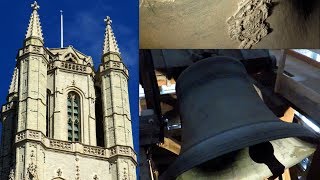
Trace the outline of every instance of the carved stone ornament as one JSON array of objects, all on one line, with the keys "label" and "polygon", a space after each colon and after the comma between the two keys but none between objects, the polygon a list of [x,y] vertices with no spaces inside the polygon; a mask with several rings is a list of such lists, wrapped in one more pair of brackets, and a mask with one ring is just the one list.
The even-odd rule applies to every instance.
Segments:
[{"label": "carved stone ornament", "polygon": [[99,180],[98,176],[96,175],[92,178],[95,180]]},{"label": "carved stone ornament", "polygon": [[37,164],[36,166],[32,161],[31,165],[30,163],[29,166],[27,170],[28,170],[29,178],[31,180],[38,180],[37,168]]},{"label": "carved stone ornament", "polygon": [[35,157],[34,152],[32,149],[30,157],[31,161],[31,163],[30,163],[28,168],[27,169],[28,175],[28,179],[33,180],[38,180],[37,165],[33,162],[35,162]]},{"label": "carved stone ornament", "polygon": [[59,177],[61,177],[62,173],[61,169],[59,168],[57,171],[58,178]]},{"label": "carved stone ornament", "polygon": [[246,48],[244,49],[251,48],[255,44],[257,44],[263,37],[267,36],[270,31],[269,24],[265,22],[269,15],[269,9],[272,5],[272,0],[242,0],[239,5],[238,11],[231,17],[227,21],[229,28],[229,34],[232,40],[235,40],[240,42],[239,48]]},{"label": "carved stone ornament", "polygon": [[9,176],[8,175],[8,180],[15,180],[14,173],[14,169],[11,169]]}]

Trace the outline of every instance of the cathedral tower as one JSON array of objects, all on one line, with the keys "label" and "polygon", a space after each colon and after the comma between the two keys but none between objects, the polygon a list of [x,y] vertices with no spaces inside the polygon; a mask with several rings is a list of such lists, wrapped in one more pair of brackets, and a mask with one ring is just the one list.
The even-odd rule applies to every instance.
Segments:
[{"label": "cathedral tower", "polygon": [[32,5],[32,12],[25,40],[17,56],[17,60],[7,98],[7,102],[2,108],[1,117],[3,124],[3,135],[0,150],[0,179],[60,180],[73,179],[98,180],[110,179],[119,180],[125,179],[136,180],[136,155],[133,148],[131,121],[128,93],[128,70],[122,62],[119,50],[111,26],[111,21],[109,17],[105,20],[107,24],[102,61],[98,71],[95,71],[92,58],[82,53],[71,46],[59,48],[45,48],[38,11],[40,7],[36,2]]}]

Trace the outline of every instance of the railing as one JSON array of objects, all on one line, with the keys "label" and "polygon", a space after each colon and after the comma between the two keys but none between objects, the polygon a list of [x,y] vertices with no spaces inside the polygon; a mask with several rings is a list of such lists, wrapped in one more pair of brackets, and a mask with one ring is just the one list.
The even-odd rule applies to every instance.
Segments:
[{"label": "railing", "polygon": [[86,72],[86,70],[87,66],[83,65],[77,64],[66,62],[61,62],[61,66],[59,66],[63,69],[64,69],[80,72]]},{"label": "railing", "polygon": [[127,146],[119,146],[121,145],[110,147],[112,148],[106,148],[86,145],[76,142],[70,142],[47,138],[44,134],[39,131],[29,130],[24,130],[26,131],[19,132],[16,136],[16,143],[26,140],[31,140],[35,141],[40,142],[48,149],[61,150],[59,151],[75,152],[86,155],[88,155],[105,158],[109,158],[117,156],[125,156],[130,157],[136,161],[136,155],[134,151],[131,147]]},{"label": "railing", "polygon": [[106,150],[103,148],[97,147],[87,146],[83,146],[83,150],[84,154],[87,154],[99,156],[106,156]]},{"label": "railing", "polygon": [[88,73],[87,68],[89,66],[78,64],[62,61],[54,61],[49,64],[47,69],[48,71],[53,69],[57,67],[62,69],[69,70],[77,72],[86,73]]}]

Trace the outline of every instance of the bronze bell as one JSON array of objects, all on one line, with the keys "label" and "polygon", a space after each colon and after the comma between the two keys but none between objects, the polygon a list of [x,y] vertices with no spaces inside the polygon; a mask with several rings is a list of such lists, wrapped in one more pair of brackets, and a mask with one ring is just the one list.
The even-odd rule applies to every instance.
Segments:
[{"label": "bronze bell", "polygon": [[[247,147],[266,143],[273,140],[290,137],[300,137],[314,139],[319,138],[315,133],[298,124],[284,122],[278,119],[268,108],[260,98],[249,80],[245,68],[242,63],[235,59],[228,57],[215,57],[202,60],[194,64],[181,73],[177,81],[176,90],[182,124],[182,139],[181,152],[178,158],[160,177],[161,180],[173,179],[192,168],[239,150]],[[276,163],[276,160],[272,160]]]}]

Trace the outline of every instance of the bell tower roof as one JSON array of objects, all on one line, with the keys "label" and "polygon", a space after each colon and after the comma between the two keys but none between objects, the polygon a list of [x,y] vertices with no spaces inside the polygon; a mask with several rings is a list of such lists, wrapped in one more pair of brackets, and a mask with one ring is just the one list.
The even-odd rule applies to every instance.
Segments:
[{"label": "bell tower roof", "polygon": [[42,41],[44,40],[43,36],[42,29],[38,12],[38,10],[40,7],[36,1],[34,1],[34,2],[31,6],[33,10],[30,18],[28,27],[25,40],[26,39],[33,37],[38,38]]},{"label": "bell tower roof", "polygon": [[120,53],[117,42],[114,35],[111,25],[112,21],[108,15],[104,20],[106,24],[105,36],[104,43],[103,54],[116,53],[120,54]]}]

